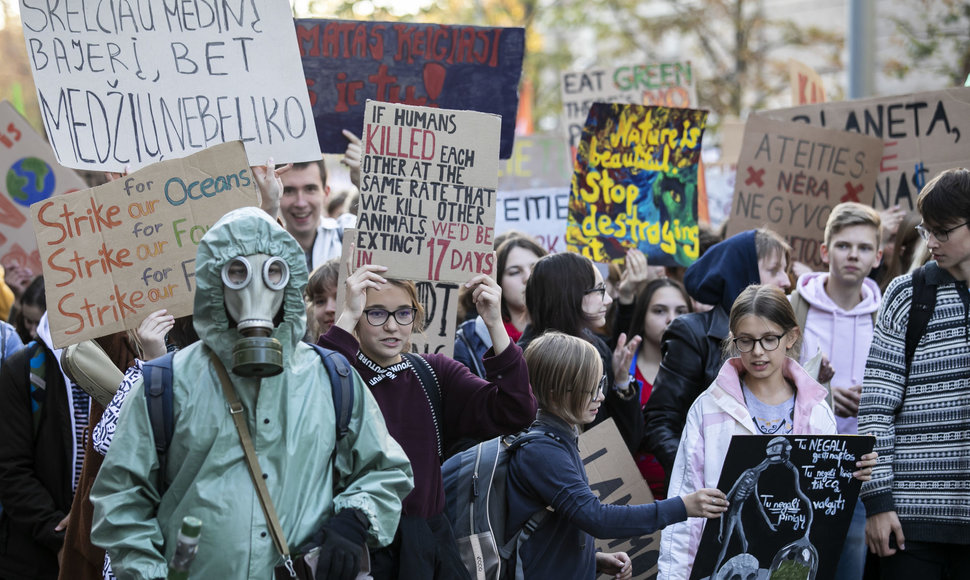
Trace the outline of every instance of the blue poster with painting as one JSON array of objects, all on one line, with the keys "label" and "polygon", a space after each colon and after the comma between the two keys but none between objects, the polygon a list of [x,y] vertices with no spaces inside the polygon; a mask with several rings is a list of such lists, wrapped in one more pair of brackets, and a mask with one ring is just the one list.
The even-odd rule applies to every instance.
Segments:
[{"label": "blue poster with painting", "polygon": [[324,19],[296,19],[296,31],[321,151],[325,153],[343,153],[348,142],[341,132],[344,128],[359,135],[363,127],[364,107],[366,100],[491,113],[502,116],[500,157],[506,159],[512,155],[518,100],[518,90],[524,54],[525,32],[523,28],[480,27],[457,25],[349,21]]}]

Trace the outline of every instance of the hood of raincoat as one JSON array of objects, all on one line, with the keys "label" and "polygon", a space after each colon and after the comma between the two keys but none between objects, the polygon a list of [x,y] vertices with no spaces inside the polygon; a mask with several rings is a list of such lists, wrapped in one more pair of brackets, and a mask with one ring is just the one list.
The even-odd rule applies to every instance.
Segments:
[{"label": "hood of raincoat", "polygon": [[242,336],[230,322],[225,305],[221,272],[223,265],[235,257],[264,254],[283,258],[289,267],[290,277],[284,291],[282,322],[271,333],[281,344],[283,349],[283,360],[287,361],[306,331],[306,316],[302,293],[308,279],[304,253],[294,238],[259,208],[248,207],[230,211],[213,225],[201,239],[196,256],[196,288],[194,302],[193,325],[202,342],[214,351],[228,369],[232,368],[232,348]]}]

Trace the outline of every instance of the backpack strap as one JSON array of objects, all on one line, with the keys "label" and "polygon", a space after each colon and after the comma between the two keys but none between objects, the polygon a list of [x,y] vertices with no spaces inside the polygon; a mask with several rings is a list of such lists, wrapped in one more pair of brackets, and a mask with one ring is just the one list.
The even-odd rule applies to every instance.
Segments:
[{"label": "backpack strap", "polygon": [[442,400],[440,386],[433,369],[425,358],[413,353],[402,353],[402,357],[407,360],[418,377],[429,403],[433,418],[437,442],[437,448],[439,459],[443,458],[442,416],[441,418]]},{"label": "backpack strap", "polygon": [[912,279],[913,289],[905,340],[905,370],[908,377],[917,345],[925,332],[935,308],[937,285],[926,283],[925,266],[917,269],[912,273]]},{"label": "backpack strap", "polygon": [[28,357],[29,377],[29,393],[30,409],[32,417],[33,432],[36,436],[39,431],[43,408],[46,398],[47,350],[41,342],[36,340],[28,343],[27,348],[29,353]]},{"label": "backpack strap", "polygon": [[337,421],[336,426],[337,433],[336,438],[338,442],[345,437],[348,432],[354,403],[354,396],[352,370],[348,360],[339,352],[321,347],[315,344],[310,344],[320,357],[327,371],[330,381],[334,407]]},{"label": "backpack strap", "polygon": [[[514,554],[515,558],[515,579],[525,578],[522,568],[522,560],[520,553],[523,546],[553,510],[550,506],[533,513],[523,525],[512,537],[507,539],[505,545],[499,547],[499,554],[503,560],[508,561]],[[560,442],[562,441],[561,437],[553,432],[535,430],[531,429],[511,438],[507,439],[509,443],[509,452],[511,453],[537,439],[548,437]]]},{"label": "backpack strap", "polygon": [[174,352],[169,352],[161,357],[142,363],[143,378],[146,403],[159,464],[158,490],[160,495],[166,490],[165,477],[167,462],[167,450],[174,433],[173,380],[172,365]]},{"label": "backpack strap", "polygon": [[804,334],[804,331],[808,313],[811,305],[801,296],[797,289],[788,296],[793,309],[798,326]]}]

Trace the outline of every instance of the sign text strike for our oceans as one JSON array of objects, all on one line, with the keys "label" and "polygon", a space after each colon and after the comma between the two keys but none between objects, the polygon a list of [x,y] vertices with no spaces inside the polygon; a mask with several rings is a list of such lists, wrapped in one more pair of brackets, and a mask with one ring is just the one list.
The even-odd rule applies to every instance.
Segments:
[{"label": "sign text strike for our oceans", "polygon": [[61,165],[79,169],[122,171],[127,164],[136,169],[159,160],[185,156],[224,141],[244,140],[252,163],[263,163],[270,156],[283,161],[306,161],[316,156],[317,138],[288,2],[284,0],[234,0],[160,1],[21,0],[21,18],[44,125]]},{"label": "sign text strike for our oceans", "polygon": [[175,317],[192,313],[196,248],[205,232],[227,211],[257,204],[258,194],[241,142],[221,144],[187,158],[158,163],[130,175],[95,188],[37,202],[30,207],[44,272],[49,317],[54,345],[61,347],[127,329],[136,329],[147,314],[164,307]]},{"label": "sign text strike for our oceans", "polygon": [[492,253],[499,144],[501,122],[499,116],[468,111],[446,110],[367,101],[365,110],[360,211],[357,239],[356,264],[376,263],[389,267],[391,276],[438,281],[464,282],[474,273],[493,274],[494,266]]}]

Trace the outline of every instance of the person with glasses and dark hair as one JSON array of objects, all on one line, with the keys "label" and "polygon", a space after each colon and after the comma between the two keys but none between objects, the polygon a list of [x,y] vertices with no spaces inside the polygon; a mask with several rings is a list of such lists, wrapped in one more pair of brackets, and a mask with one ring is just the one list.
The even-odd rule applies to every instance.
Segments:
[{"label": "person with glasses and dark hair", "polygon": [[859,433],[876,436],[875,448],[882,456],[871,481],[863,485],[861,495],[867,512],[866,541],[870,551],[879,556],[881,579],[912,578],[932,579],[965,577],[970,566],[970,513],[967,509],[967,491],[970,487],[970,435],[970,293],[966,287],[970,276],[970,169],[948,169],[927,183],[918,196],[917,207],[923,222],[916,227],[933,259],[915,272],[895,278],[885,290],[865,370],[859,413]]},{"label": "person with glasses and dark hair", "polygon": [[[554,330],[586,340],[595,347],[603,362],[603,370],[608,385],[602,409],[590,426],[598,424],[612,417],[631,454],[636,451],[643,436],[643,418],[640,407],[636,380],[629,373],[631,362],[641,342],[639,335],[628,339],[624,332],[615,337],[615,348],[611,348],[595,331],[605,325],[608,309],[613,300],[607,291],[602,275],[589,259],[578,254],[565,252],[546,256],[536,262],[526,287],[525,298],[531,321],[518,344],[524,349],[536,338],[548,331]],[[629,326],[628,322],[613,326],[625,328]],[[632,300],[627,309],[633,310]]]},{"label": "person with glasses and dark hair", "polygon": [[[384,278],[385,266],[367,265],[352,271],[348,260],[345,302],[340,316],[328,332],[320,337],[319,345],[339,351],[351,360],[377,401],[391,436],[401,445],[411,462],[415,483],[413,491],[404,499],[401,522],[391,546],[371,552],[372,572],[375,579],[398,578],[447,579],[468,577],[450,524],[444,514],[444,491],[440,466],[444,452],[460,439],[471,438],[479,441],[521,430],[533,422],[537,408],[521,349],[511,342],[504,326],[501,309],[501,288],[489,275],[475,275],[466,283],[479,313],[488,328],[493,346],[483,357],[486,379],[475,376],[466,366],[442,354],[425,354],[406,358],[412,334],[423,330],[424,314],[413,281]],[[422,384],[422,374],[428,370],[432,384]]]},{"label": "person with glasses and dark hair", "polygon": [[[668,497],[689,494],[703,488],[716,488],[731,439],[735,435],[796,435],[837,434],[833,411],[826,401],[828,392],[790,356],[798,356],[801,335],[792,306],[782,290],[772,285],[751,285],[742,291],[732,306],[729,317],[729,339],[724,342],[725,351],[738,355],[725,362],[713,384],[695,400],[689,411],[671,475]],[[695,519],[670,526],[663,531],[660,549],[659,580],[688,579],[701,539],[704,521]],[[876,461],[876,453],[862,455],[853,476],[864,481],[869,478]]]}]

